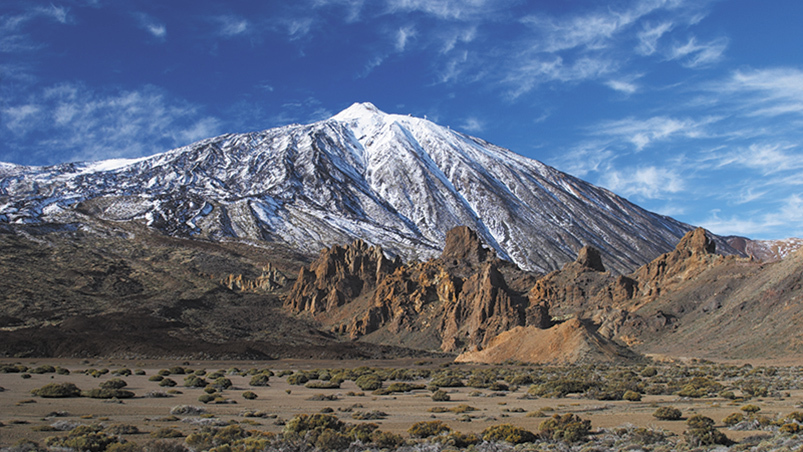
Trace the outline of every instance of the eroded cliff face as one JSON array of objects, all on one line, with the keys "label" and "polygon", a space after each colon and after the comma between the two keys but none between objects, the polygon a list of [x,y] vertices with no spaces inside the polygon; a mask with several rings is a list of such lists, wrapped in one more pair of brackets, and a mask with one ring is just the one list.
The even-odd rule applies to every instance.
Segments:
[{"label": "eroded cliff face", "polygon": [[296,312],[323,313],[345,304],[375,288],[380,281],[401,266],[399,258],[392,260],[386,257],[380,247],[367,245],[364,241],[358,239],[348,246],[334,246],[321,252],[317,260],[308,267],[303,267],[289,295],[285,301],[285,306]]},{"label": "eroded cliff face", "polygon": [[[318,320],[330,325],[333,331],[355,339],[373,335],[379,337],[391,335],[409,338],[413,343],[434,345],[444,351],[454,352],[483,346],[492,337],[511,328],[528,324],[526,291],[536,279],[536,275],[521,270],[511,263],[498,259],[493,251],[483,246],[478,235],[468,227],[457,227],[447,233],[444,250],[439,258],[403,265],[385,258],[380,249],[356,242],[346,247],[335,247],[324,251],[310,267],[303,269],[284,305],[296,312],[313,314]],[[532,316],[540,326],[549,314],[539,312]],[[347,319],[343,313],[350,310],[355,314]],[[357,306],[347,307],[351,302],[365,307],[361,310]]]}]

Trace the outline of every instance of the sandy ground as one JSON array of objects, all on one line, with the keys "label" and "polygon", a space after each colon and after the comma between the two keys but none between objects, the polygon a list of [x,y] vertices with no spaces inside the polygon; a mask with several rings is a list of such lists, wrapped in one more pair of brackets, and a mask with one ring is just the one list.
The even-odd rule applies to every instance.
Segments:
[{"label": "sandy ground", "polygon": [[[588,400],[575,397],[560,398],[522,399],[528,387],[519,388],[516,392],[499,393],[471,388],[446,389],[452,399],[448,402],[433,402],[427,389],[385,396],[376,396],[360,390],[352,381],[345,381],[339,389],[312,389],[287,384],[286,378],[271,377],[269,387],[249,387],[250,376],[227,375],[234,385],[222,394],[236,403],[203,405],[198,399],[204,389],[183,387],[183,375],[171,376],[179,385],[174,388],[182,393],[169,398],[144,398],[147,392],[168,390],[147,379],[163,369],[180,364],[194,370],[204,369],[208,372],[235,367],[244,370],[253,368],[270,369],[277,373],[282,370],[341,368],[364,366],[389,368],[414,367],[413,360],[385,361],[312,361],[220,362],[203,361],[179,362],[104,360],[5,360],[0,363],[19,363],[32,367],[47,364],[69,368],[71,375],[35,374],[26,379],[17,373],[0,373],[0,424],[0,446],[11,445],[23,437],[42,443],[46,437],[65,434],[37,430],[63,420],[79,423],[128,424],[137,426],[143,433],[127,436],[130,441],[143,442],[149,439],[148,433],[169,426],[188,434],[199,428],[181,420],[164,421],[172,407],[179,405],[203,406],[215,417],[225,421],[254,422],[247,428],[275,432],[283,430],[280,422],[301,413],[312,414],[330,407],[341,420],[354,423],[375,421],[382,430],[403,433],[416,421],[440,419],[460,432],[480,432],[488,426],[509,423],[534,431],[545,418],[526,417],[526,413],[549,407],[556,413],[574,413],[591,420],[593,428],[614,427],[629,424],[644,427],[656,427],[680,434],[685,428],[684,421],[659,421],[651,415],[660,406],[672,406],[682,410],[685,417],[700,413],[719,422],[731,413],[738,412],[741,405],[725,399],[681,399],[676,396],[645,396],[640,402]],[[112,372],[119,368],[142,369],[146,374],[122,377],[137,397],[116,403],[90,398],[50,399],[31,396],[31,390],[52,383],[72,382],[84,390],[95,388],[102,382],[115,377]],[[792,391],[788,397],[753,399],[749,403],[760,406],[764,415],[789,414],[803,404],[803,391]],[[432,407],[452,407],[466,403],[477,410],[469,413],[470,422],[458,420],[460,414],[427,412]],[[384,419],[373,421],[356,421],[346,409],[357,411],[383,411],[389,415]],[[111,372],[98,379],[79,373],[88,368],[108,368]],[[247,410],[263,411],[275,417],[262,418],[244,417],[240,414]],[[734,440],[758,433],[724,430]],[[337,396],[337,400],[315,401],[308,399],[320,394]],[[251,390],[259,396],[256,400],[246,400],[241,394]],[[479,390],[483,396],[468,395]]]}]

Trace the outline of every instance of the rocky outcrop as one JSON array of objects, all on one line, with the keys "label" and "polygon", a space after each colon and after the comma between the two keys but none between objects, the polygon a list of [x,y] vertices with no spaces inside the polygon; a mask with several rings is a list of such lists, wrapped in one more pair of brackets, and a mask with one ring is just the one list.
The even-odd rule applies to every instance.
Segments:
[{"label": "rocky outcrop", "polygon": [[439,258],[405,265],[382,260],[379,255],[357,242],[345,248],[335,247],[324,251],[314,263],[300,272],[299,277],[285,303],[293,311],[311,313],[337,333],[356,339],[393,343],[403,338],[418,347],[429,347],[451,352],[484,346],[490,338],[513,327],[525,325],[530,317],[540,328],[550,324],[547,306],[529,311],[526,293],[535,277],[512,264],[497,258],[494,252],[485,247],[476,233],[467,227],[457,227],[447,233],[443,252]]},{"label": "rocky outcrop", "polygon": [[230,274],[220,282],[230,290],[237,290],[243,292],[273,292],[283,288],[287,285],[288,280],[286,275],[270,263],[262,268],[262,274],[254,279],[246,278],[241,274],[238,275]]},{"label": "rocky outcrop", "polygon": [[285,301],[285,306],[296,312],[306,312],[317,314],[345,304],[374,288],[384,277],[397,269],[401,264],[399,259],[392,260],[386,257],[380,247],[367,245],[363,240],[357,240],[345,247],[336,246],[323,250],[316,261],[300,270],[297,280]]}]

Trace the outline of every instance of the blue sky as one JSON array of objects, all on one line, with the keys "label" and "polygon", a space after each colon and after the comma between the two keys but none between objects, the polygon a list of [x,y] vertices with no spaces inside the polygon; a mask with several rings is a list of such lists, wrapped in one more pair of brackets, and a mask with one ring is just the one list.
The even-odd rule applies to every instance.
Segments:
[{"label": "blue sky", "polygon": [[4,0],[0,5],[0,161],[31,165],[150,155],[222,133],[260,130],[291,123],[307,123],[327,118],[355,102],[370,101],[385,112],[421,116],[487,140],[611,190],[644,207],[717,232],[768,240],[803,235],[803,2],[797,0],[656,0],[628,1],[564,0],[465,0],[125,1],[82,0],[60,1]]}]

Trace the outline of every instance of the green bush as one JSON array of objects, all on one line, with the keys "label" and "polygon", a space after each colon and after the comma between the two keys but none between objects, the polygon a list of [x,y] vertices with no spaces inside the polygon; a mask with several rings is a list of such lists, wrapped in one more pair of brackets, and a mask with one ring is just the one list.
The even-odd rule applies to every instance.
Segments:
[{"label": "green bush", "polygon": [[82,392],[82,396],[90,398],[101,399],[113,399],[111,398],[124,399],[133,398],[135,394],[130,391],[118,389],[113,389],[95,388],[90,390]]},{"label": "green bush", "polygon": [[639,401],[641,400],[641,396],[642,395],[637,392],[630,390],[624,392],[623,397],[622,395],[623,400],[630,401]]},{"label": "green bush", "polygon": [[315,430],[321,430],[330,429],[339,431],[346,425],[335,416],[326,414],[312,414],[314,415],[299,414],[286,423],[284,429],[285,433],[293,433],[303,437],[305,433]]},{"label": "green bush", "polygon": [[45,398],[60,398],[81,397],[81,391],[74,383],[52,383],[31,391],[33,395]]},{"label": "green bush", "polygon": [[159,383],[160,388],[161,387],[173,387],[177,386],[177,382],[169,378],[163,378]]},{"label": "green bush", "polygon": [[751,404],[747,404],[749,405],[742,406],[740,409],[749,415],[753,415],[761,410],[759,406]]},{"label": "green bush", "polygon": [[591,422],[571,413],[562,415],[556,414],[541,423],[539,427],[539,435],[543,438],[558,441],[562,441],[570,443],[585,440],[591,428]]},{"label": "green bush", "polygon": [[50,448],[66,448],[78,451],[93,452],[104,452],[113,444],[121,442],[117,436],[102,432],[99,426],[82,425],[77,427],[70,431],[66,437],[50,437],[45,440],[45,444]]},{"label": "green bush", "polygon": [[104,382],[99,385],[101,389],[120,389],[127,386],[127,383],[123,380],[118,378],[114,378]]},{"label": "green bush", "polygon": [[431,397],[433,401],[450,401],[451,399],[450,395],[444,391],[440,390],[438,390],[432,393]]},{"label": "green bush", "polygon": [[486,428],[482,433],[482,439],[485,441],[504,441],[513,444],[529,443],[535,441],[536,437],[532,432],[509,424],[503,424]]},{"label": "green bush", "polygon": [[732,413],[724,418],[722,421],[726,426],[732,426],[737,424],[743,421],[745,416],[741,413]]},{"label": "green bush", "polygon": [[220,378],[215,379],[213,383],[212,384],[216,387],[224,390],[229,388],[233,385],[231,380],[228,378],[222,377],[218,377]]},{"label": "green bush", "polygon": [[151,432],[149,436],[156,438],[183,438],[184,434],[180,431],[176,429],[168,427],[164,427]]},{"label": "green bush", "polygon": [[436,376],[431,380],[430,385],[434,387],[463,387],[464,384],[461,378],[455,375],[449,374],[441,374]]},{"label": "green bush", "polygon": [[430,438],[428,437],[439,435],[443,433],[453,431],[450,427],[441,421],[437,420],[435,421],[423,421],[415,423],[408,429],[408,433],[415,438]]},{"label": "green bush", "polygon": [[361,389],[365,391],[371,391],[376,390],[382,387],[382,381],[377,375],[373,374],[366,374],[359,377],[355,380],[355,384]]},{"label": "green bush", "polygon": [[672,421],[681,419],[682,415],[682,411],[673,407],[665,406],[657,409],[653,414],[654,417],[660,420],[667,420]]},{"label": "green bush", "polygon": [[304,373],[299,371],[300,372],[287,376],[287,383],[291,385],[303,385],[309,381],[309,377]]},{"label": "green bush", "polygon": [[202,377],[195,375],[190,375],[184,379],[184,387],[193,387],[202,388],[208,386],[208,381]]},{"label": "green bush", "polygon": [[262,374],[254,375],[250,380],[249,385],[252,386],[269,386],[269,377],[267,374],[263,373]]},{"label": "green bush", "polygon": [[251,391],[246,391],[242,393],[243,398],[244,398],[248,400],[254,400],[258,398],[257,394]]},{"label": "green bush", "polygon": [[689,428],[685,433],[685,437],[687,441],[692,447],[696,447],[719,444],[720,445],[729,445],[733,443],[727,437],[727,436],[715,428],[715,424],[712,419],[702,415],[694,415],[687,420],[687,425]]},{"label": "green bush", "polygon": [[387,449],[394,449],[404,444],[404,440],[402,436],[397,434],[376,430],[371,433],[371,440],[374,444],[380,448]]}]

